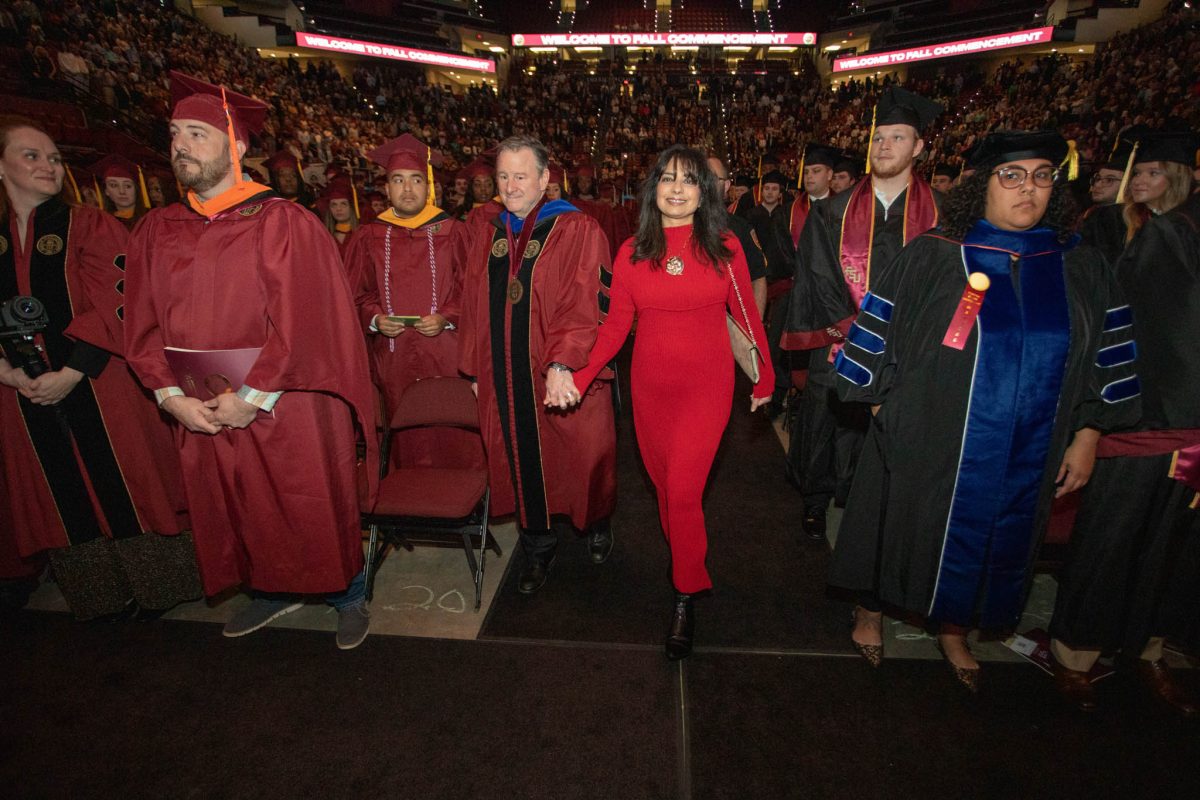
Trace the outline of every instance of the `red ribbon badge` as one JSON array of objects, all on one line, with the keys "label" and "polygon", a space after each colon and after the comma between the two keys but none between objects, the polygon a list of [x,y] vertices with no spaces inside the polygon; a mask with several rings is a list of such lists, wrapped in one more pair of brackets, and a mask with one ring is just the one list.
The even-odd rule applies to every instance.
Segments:
[{"label": "red ribbon badge", "polygon": [[990,285],[990,280],[987,275],[981,272],[973,272],[968,277],[968,285],[965,289],[943,340],[943,345],[958,350],[963,349],[983,303],[986,291]]}]

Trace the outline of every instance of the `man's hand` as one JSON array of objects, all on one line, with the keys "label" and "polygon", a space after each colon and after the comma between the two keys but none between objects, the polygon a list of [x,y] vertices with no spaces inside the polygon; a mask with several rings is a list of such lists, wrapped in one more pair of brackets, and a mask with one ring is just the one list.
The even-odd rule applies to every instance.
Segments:
[{"label": "man's hand", "polygon": [[448,320],[440,314],[434,313],[423,317],[412,326],[417,332],[425,336],[430,337],[436,336],[442,332],[448,324]]},{"label": "man's hand", "polygon": [[65,367],[60,370],[46,373],[29,382],[25,388],[20,390],[23,395],[33,402],[40,405],[54,405],[62,401],[78,384],[84,376],[82,372],[69,367]]},{"label": "man's hand", "polygon": [[1099,431],[1089,428],[1081,428],[1075,435],[1066,451],[1055,481],[1058,485],[1054,497],[1060,497],[1082,488],[1089,482],[1094,466],[1096,449],[1100,435]]},{"label": "man's hand", "polygon": [[189,431],[214,435],[220,433],[221,429],[212,412],[202,401],[197,398],[176,395],[162,401],[161,408],[172,416]]},{"label": "man's hand", "polygon": [[220,425],[231,428],[246,428],[255,420],[259,411],[258,407],[245,401],[232,392],[226,392],[205,402],[204,406],[212,411],[215,422]]},{"label": "man's hand", "polygon": [[543,405],[564,410],[571,408],[580,401],[581,396],[576,388],[572,372],[550,368],[547,373],[546,384],[547,390]]},{"label": "man's hand", "polygon": [[389,338],[394,338],[403,332],[406,326],[401,322],[390,320],[388,316],[383,314],[375,315],[374,324],[377,330],[383,335]]},{"label": "man's hand", "polygon": [[753,414],[759,407],[767,405],[771,401],[771,396],[763,397],[756,397],[752,396],[750,410]]}]

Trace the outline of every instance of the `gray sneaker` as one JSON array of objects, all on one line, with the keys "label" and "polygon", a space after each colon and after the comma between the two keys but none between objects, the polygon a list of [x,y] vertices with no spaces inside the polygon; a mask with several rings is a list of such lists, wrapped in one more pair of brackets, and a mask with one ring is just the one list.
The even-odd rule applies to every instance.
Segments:
[{"label": "gray sneaker", "polygon": [[338,621],[336,639],[337,647],[342,650],[348,650],[357,647],[367,636],[369,632],[370,621],[369,610],[364,602],[342,609],[338,609]]},{"label": "gray sneaker", "polygon": [[253,632],[268,624],[277,618],[303,607],[304,603],[290,600],[276,600],[260,598],[254,598],[249,605],[238,612],[225,624],[223,631],[223,636],[232,638],[243,636]]}]

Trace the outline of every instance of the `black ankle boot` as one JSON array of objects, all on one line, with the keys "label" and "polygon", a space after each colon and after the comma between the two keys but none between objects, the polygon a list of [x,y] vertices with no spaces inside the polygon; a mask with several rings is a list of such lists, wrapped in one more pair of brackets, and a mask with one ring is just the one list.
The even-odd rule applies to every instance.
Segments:
[{"label": "black ankle boot", "polygon": [[692,650],[692,644],[694,625],[693,600],[691,594],[677,593],[673,606],[672,615],[668,634],[665,643],[665,650],[667,658],[672,661],[680,660],[689,656]]}]

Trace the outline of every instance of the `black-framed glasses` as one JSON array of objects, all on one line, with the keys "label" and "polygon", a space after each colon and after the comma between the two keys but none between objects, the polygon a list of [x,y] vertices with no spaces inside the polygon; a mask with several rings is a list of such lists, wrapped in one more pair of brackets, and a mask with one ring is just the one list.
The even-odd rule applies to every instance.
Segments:
[{"label": "black-framed glasses", "polygon": [[1090,180],[1090,185],[1103,184],[1107,185],[1118,182],[1122,179],[1121,177],[1107,176],[1097,174],[1092,176]]},{"label": "black-framed glasses", "polygon": [[1048,166],[1039,168],[1031,173],[1023,167],[1013,166],[994,170],[990,174],[997,176],[1000,185],[1006,189],[1016,189],[1023,185],[1027,179],[1031,177],[1034,185],[1041,188],[1049,188],[1054,185],[1059,175],[1059,170]]}]

